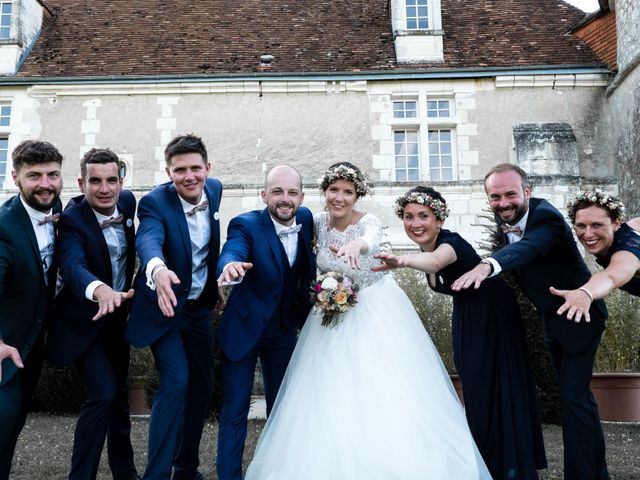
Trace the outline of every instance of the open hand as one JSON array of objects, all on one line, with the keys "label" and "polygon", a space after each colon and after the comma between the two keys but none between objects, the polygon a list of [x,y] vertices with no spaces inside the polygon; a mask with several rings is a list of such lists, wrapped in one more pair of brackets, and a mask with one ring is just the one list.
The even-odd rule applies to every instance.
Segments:
[{"label": "open hand", "polygon": [[557,311],[557,315],[563,315],[566,311],[568,320],[573,320],[577,323],[579,323],[583,316],[586,323],[590,323],[590,317],[589,310],[591,303],[591,298],[587,293],[580,289],[572,290],[560,290],[550,286],[550,292],[554,295],[564,298],[565,302]]},{"label": "open hand", "polygon": [[179,279],[175,273],[167,268],[160,268],[155,274],[155,281],[158,303],[160,309],[163,314],[168,317],[174,317],[174,308],[177,304],[177,299],[173,290],[172,286],[177,285],[181,283]]},{"label": "open hand", "polygon": [[373,271],[386,271],[402,267],[400,260],[400,257],[390,252],[381,252],[373,256],[383,262],[381,265],[375,266],[370,269]]},{"label": "open hand", "polygon": [[94,299],[98,302],[98,311],[92,319],[94,322],[103,316],[114,312],[114,310],[122,305],[127,300],[131,299],[134,294],[133,288],[126,292],[119,292],[115,291],[105,284],[100,285],[94,290],[93,295]]},{"label": "open hand", "polygon": [[2,379],[2,367],[1,369],[2,361],[6,358],[11,358],[16,367],[20,368],[24,367],[19,353],[17,349],[0,341],[0,382]]},{"label": "open hand", "polygon": [[238,283],[243,279],[246,274],[246,272],[252,268],[254,264],[247,262],[238,262],[232,262],[226,265],[223,271],[219,277],[217,281],[218,286],[220,287],[231,284]]}]

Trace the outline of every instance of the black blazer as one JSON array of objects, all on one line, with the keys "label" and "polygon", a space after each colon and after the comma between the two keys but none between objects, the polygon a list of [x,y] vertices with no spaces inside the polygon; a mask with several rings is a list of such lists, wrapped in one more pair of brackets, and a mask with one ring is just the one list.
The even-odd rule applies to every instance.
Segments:
[{"label": "black blazer", "polygon": [[[48,270],[48,287],[44,279],[44,273],[37,240],[30,218],[20,200],[18,194],[0,206],[0,335],[5,343],[18,349],[23,361],[27,358],[45,325],[53,297],[56,272],[55,264]],[[12,359],[4,359],[2,363],[2,380],[0,385],[6,384],[17,371]],[[62,205],[58,200],[53,208],[53,213],[59,213]]]},{"label": "black blazer", "polygon": [[[600,300],[593,302],[590,310],[591,322],[576,323],[556,314],[557,309],[563,304],[563,298],[552,295],[549,291],[549,287],[571,290],[577,288],[587,282],[591,275],[577,247],[571,230],[559,211],[544,199],[530,198],[529,213],[524,234],[521,240],[507,245],[491,255],[499,263],[504,271],[513,271],[523,291],[541,313],[545,322],[545,332],[547,336],[557,339],[566,350],[574,354],[578,353],[593,341],[604,329],[607,312],[604,301]],[[496,217],[498,224],[502,222]]]},{"label": "black blazer", "polygon": [[[55,299],[51,325],[47,340],[47,359],[55,365],[63,365],[72,361],[88,347],[101,330],[119,338],[123,338],[129,307],[128,303],[117,309],[113,313],[102,317],[96,321],[91,320],[98,310],[98,303],[85,299],[85,290],[92,281],[99,280],[110,286],[113,282],[110,254],[100,226],[91,207],[82,196],[72,199],[62,215],[59,224],[57,247],[57,262],[64,286]],[[126,190],[121,192],[117,205],[118,211],[124,216],[123,223],[127,245],[127,254],[125,278],[125,291],[131,287],[135,260],[135,251],[134,218],[136,203],[134,195]]]}]

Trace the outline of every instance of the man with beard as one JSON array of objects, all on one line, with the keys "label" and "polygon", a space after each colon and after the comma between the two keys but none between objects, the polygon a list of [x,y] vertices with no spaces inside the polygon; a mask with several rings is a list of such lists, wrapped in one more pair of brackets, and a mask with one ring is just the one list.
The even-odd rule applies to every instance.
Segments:
[{"label": "man with beard", "polygon": [[564,450],[564,478],[568,480],[609,479],[605,456],[605,445],[597,408],[590,387],[593,365],[607,315],[606,307],[602,299],[593,302],[589,311],[591,323],[575,323],[556,313],[564,301],[550,292],[551,285],[564,290],[577,289],[589,280],[590,273],[577,247],[571,231],[560,212],[545,200],[531,197],[531,189],[524,171],[514,164],[499,164],[485,176],[485,190],[498,224],[504,233],[505,246],[480,263],[453,283],[452,290],[457,291],[471,287],[478,288],[485,279],[505,271],[512,271],[524,292],[540,312],[544,322],[544,337],[552,362],[557,373],[561,403]]},{"label": "man with beard", "polygon": [[56,283],[56,271],[52,266],[55,240],[55,224],[61,209],[59,197],[62,187],[61,166],[63,158],[59,151],[50,143],[36,140],[28,140],[19,144],[12,153],[13,165],[12,177],[20,193],[7,201],[0,208],[0,359],[1,363],[0,370],[0,480],[8,479],[17,439],[24,425],[31,402],[31,398],[41,370],[44,354],[44,325],[50,310]]},{"label": "man with beard", "polygon": [[311,247],[313,232],[313,217],[309,210],[300,206],[304,197],[300,175],[292,166],[280,165],[272,168],[267,174],[261,196],[267,208],[242,214],[232,219],[228,227],[227,240],[222,250],[218,264],[218,285],[241,282],[233,288],[216,334],[222,349],[222,382],[224,398],[220,419],[218,442],[217,471],[219,480],[242,480],[242,458],[247,431],[247,421],[256,363],[260,358],[264,383],[268,416],[273,405],[297,339],[297,331],[302,325],[310,309],[309,286],[315,274],[315,257]]}]

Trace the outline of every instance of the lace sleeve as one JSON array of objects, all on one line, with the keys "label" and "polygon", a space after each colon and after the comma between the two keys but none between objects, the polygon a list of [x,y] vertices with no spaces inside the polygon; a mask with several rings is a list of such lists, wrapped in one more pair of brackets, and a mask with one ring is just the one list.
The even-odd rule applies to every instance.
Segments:
[{"label": "lace sleeve", "polygon": [[362,232],[360,238],[366,242],[368,246],[368,254],[376,254],[380,249],[380,245],[383,239],[383,228],[379,219],[375,216],[371,214],[366,214],[360,221],[362,228]]}]

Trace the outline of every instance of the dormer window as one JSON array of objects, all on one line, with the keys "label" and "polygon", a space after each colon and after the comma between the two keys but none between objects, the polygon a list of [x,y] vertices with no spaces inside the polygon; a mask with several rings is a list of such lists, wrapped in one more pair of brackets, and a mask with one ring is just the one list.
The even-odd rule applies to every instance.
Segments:
[{"label": "dormer window", "polygon": [[429,29],[429,0],[406,0],[406,30]]},{"label": "dormer window", "polygon": [[10,34],[11,27],[12,1],[0,1],[0,39],[7,39],[11,38],[11,32]]},{"label": "dormer window", "polygon": [[392,22],[397,62],[402,63],[416,63],[435,62],[440,63],[444,61],[443,42],[444,33],[442,29],[441,0],[392,0]]}]

